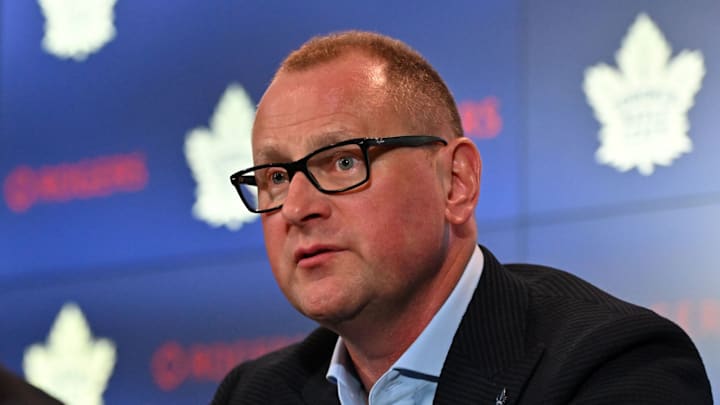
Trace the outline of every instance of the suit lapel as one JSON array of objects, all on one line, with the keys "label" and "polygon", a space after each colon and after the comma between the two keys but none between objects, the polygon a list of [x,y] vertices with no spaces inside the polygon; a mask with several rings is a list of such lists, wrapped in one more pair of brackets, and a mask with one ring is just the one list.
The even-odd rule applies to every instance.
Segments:
[{"label": "suit lapel", "polygon": [[[541,345],[526,336],[526,313],[528,306],[528,292],[525,286],[503,268],[489,251],[483,248],[484,261],[483,274],[454,339],[442,370],[435,399],[436,404],[490,403],[513,404],[518,400],[525,384],[545,349]],[[502,401],[503,391],[506,399]]]}]

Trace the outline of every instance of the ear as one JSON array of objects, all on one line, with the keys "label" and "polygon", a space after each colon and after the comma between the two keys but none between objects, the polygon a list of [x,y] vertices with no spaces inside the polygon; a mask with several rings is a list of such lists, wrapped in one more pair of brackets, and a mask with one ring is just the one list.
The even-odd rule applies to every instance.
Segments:
[{"label": "ear", "polygon": [[445,215],[447,220],[453,224],[461,224],[467,222],[473,215],[479,197],[482,163],[480,154],[474,143],[469,138],[458,138],[450,142],[448,146],[452,148],[451,177],[447,194]]}]

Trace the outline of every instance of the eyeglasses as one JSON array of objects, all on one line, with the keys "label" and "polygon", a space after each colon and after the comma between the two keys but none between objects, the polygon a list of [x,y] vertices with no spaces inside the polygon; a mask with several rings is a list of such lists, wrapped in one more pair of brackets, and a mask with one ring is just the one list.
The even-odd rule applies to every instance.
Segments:
[{"label": "eyeglasses", "polygon": [[239,171],[231,175],[230,179],[248,210],[255,213],[266,213],[281,208],[286,199],[290,183],[294,175],[299,172],[303,173],[312,184],[320,191],[327,194],[341,193],[356,188],[367,182],[370,176],[370,162],[367,151],[371,146],[382,147],[417,147],[435,143],[448,144],[445,140],[439,137],[426,135],[408,135],[384,138],[363,138],[351,139],[323,147],[294,162],[264,164]]}]

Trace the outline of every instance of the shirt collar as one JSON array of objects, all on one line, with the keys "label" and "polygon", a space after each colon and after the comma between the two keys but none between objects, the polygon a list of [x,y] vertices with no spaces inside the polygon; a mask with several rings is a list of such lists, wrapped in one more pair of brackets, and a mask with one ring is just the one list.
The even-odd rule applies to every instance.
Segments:
[{"label": "shirt collar", "polygon": [[[438,378],[457,330],[473,295],[482,273],[484,260],[482,251],[476,246],[474,251],[459,280],[450,295],[423,331],[390,369],[406,374]],[[331,382],[348,386],[358,386],[359,382],[353,376],[351,361],[341,337],[339,337],[332,356],[330,366],[326,377]]]}]

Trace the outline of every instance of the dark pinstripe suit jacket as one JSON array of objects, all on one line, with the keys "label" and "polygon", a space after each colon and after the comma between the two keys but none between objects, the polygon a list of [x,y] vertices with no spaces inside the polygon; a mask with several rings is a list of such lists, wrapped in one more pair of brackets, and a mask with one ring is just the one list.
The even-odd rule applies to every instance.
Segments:
[{"label": "dark pinstripe suit jacket", "polygon": [[[506,404],[712,404],[712,399],[708,379],[701,360],[693,344],[680,328],[650,311],[621,301],[567,273],[546,267],[530,265],[500,265],[490,252],[483,248],[485,259],[482,277],[454,339],[439,380],[435,404],[495,404],[504,390]],[[336,387],[324,379],[337,336],[326,329],[320,327],[302,342],[239,366],[228,374],[217,391],[212,404],[338,404]]]}]

